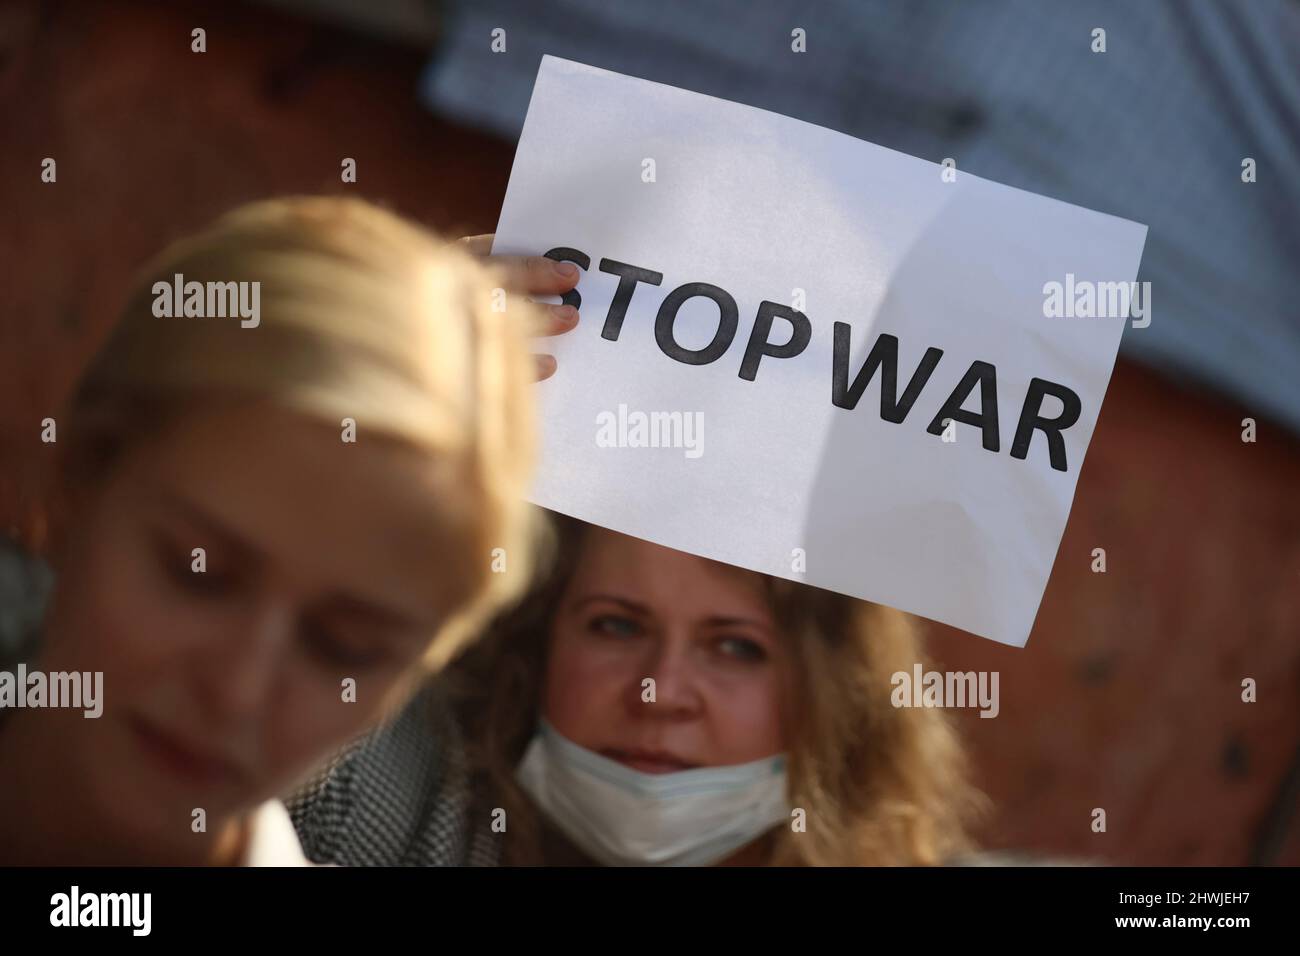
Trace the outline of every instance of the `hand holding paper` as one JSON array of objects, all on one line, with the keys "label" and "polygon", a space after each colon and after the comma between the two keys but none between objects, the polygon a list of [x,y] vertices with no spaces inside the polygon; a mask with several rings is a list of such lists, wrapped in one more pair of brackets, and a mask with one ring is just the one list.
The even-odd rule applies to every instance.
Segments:
[{"label": "hand holding paper", "polygon": [[[490,258],[494,265],[503,270],[508,291],[530,296],[569,294],[578,281],[579,273],[577,269],[541,256],[491,256],[493,234],[462,237],[458,242],[474,255]],[[541,334],[548,336],[559,335],[576,327],[579,311],[572,305],[560,304],[547,307],[549,322]],[[555,373],[556,365],[554,356],[547,354],[537,354],[538,380],[545,380]]]}]

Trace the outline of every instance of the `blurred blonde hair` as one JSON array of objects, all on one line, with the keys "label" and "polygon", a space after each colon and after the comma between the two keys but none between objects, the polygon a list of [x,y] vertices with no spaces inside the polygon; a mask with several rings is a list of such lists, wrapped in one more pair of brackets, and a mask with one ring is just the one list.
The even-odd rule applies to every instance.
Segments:
[{"label": "blurred blonde hair", "polygon": [[[390,212],[355,198],[295,197],[252,202],[225,214],[204,231],[170,245],[143,269],[111,336],[93,358],[59,420],[60,436],[53,486],[60,490],[43,502],[45,512],[67,510],[66,489],[93,490],[126,449],[184,421],[185,410],[198,401],[266,402],[341,429],[345,418],[355,420],[360,442],[393,441],[426,455],[440,493],[429,501],[447,531],[447,571],[461,582],[464,600],[428,650],[426,661],[434,669],[470,640],[492,612],[515,595],[524,574],[493,574],[490,567],[493,548],[505,548],[513,563],[526,561],[532,518],[523,500],[535,452],[531,394],[534,366],[525,340],[539,319],[524,296],[511,296],[509,313],[491,309],[500,281],[494,271],[459,247]],[[177,273],[187,282],[260,282],[260,325],[243,329],[239,318],[157,317],[154,283],[170,284]]]},{"label": "blurred blonde hair", "polygon": [[[911,619],[897,610],[761,574],[781,634],[792,649],[794,687],[788,769],[790,806],[805,810],[806,831],[797,833],[790,824],[774,829],[764,841],[769,865],[937,865],[974,849],[967,828],[988,810],[987,800],[968,782],[969,762],[950,718],[938,709],[893,707],[891,675],[927,663]],[[537,724],[551,620],[575,566],[587,525],[557,514],[551,516],[549,570],[526,600],[495,623],[489,636],[446,671],[440,680],[449,689],[465,737],[467,759],[481,792],[507,811],[505,862],[526,865],[545,864],[541,819],[513,775]]]}]

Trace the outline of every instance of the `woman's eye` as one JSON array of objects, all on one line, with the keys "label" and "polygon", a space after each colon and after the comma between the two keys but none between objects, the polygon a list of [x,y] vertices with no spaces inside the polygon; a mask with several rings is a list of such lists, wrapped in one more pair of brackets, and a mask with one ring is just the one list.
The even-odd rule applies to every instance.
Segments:
[{"label": "woman's eye", "polygon": [[724,637],[719,640],[718,647],[726,656],[742,661],[760,661],[765,659],[767,655],[765,649],[757,642],[747,638],[739,637]]},{"label": "woman's eye", "polygon": [[617,615],[602,615],[592,619],[589,626],[593,632],[616,637],[632,636],[639,632],[640,628],[637,622],[630,618]]},{"label": "woman's eye", "polygon": [[356,645],[340,638],[319,624],[308,623],[303,626],[303,640],[309,651],[319,661],[331,667],[342,667],[357,670],[367,669],[380,663],[386,658],[383,648],[373,643],[362,645]]}]

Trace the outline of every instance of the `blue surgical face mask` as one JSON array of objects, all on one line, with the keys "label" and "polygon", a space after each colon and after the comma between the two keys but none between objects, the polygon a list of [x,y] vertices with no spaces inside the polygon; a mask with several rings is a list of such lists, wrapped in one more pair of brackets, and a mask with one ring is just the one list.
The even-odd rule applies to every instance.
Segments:
[{"label": "blue surgical face mask", "polygon": [[709,865],[726,858],[776,825],[790,820],[784,754],[744,764],[701,768],[662,774],[643,773],[575,744],[543,720],[516,772],[519,783],[543,812],[580,850],[604,865]]}]

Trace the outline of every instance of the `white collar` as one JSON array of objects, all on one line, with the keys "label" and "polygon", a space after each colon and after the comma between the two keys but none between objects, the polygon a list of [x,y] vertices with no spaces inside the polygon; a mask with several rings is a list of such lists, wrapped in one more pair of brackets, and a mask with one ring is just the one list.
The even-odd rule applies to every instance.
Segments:
[{"label": "white collar", "polygon": [[294,867],[315,865],[305,857],[286,807],[279,800],[269,800],[254,810],[249,820],[249,838],[243,862],[243,866],[255,866]]}]

